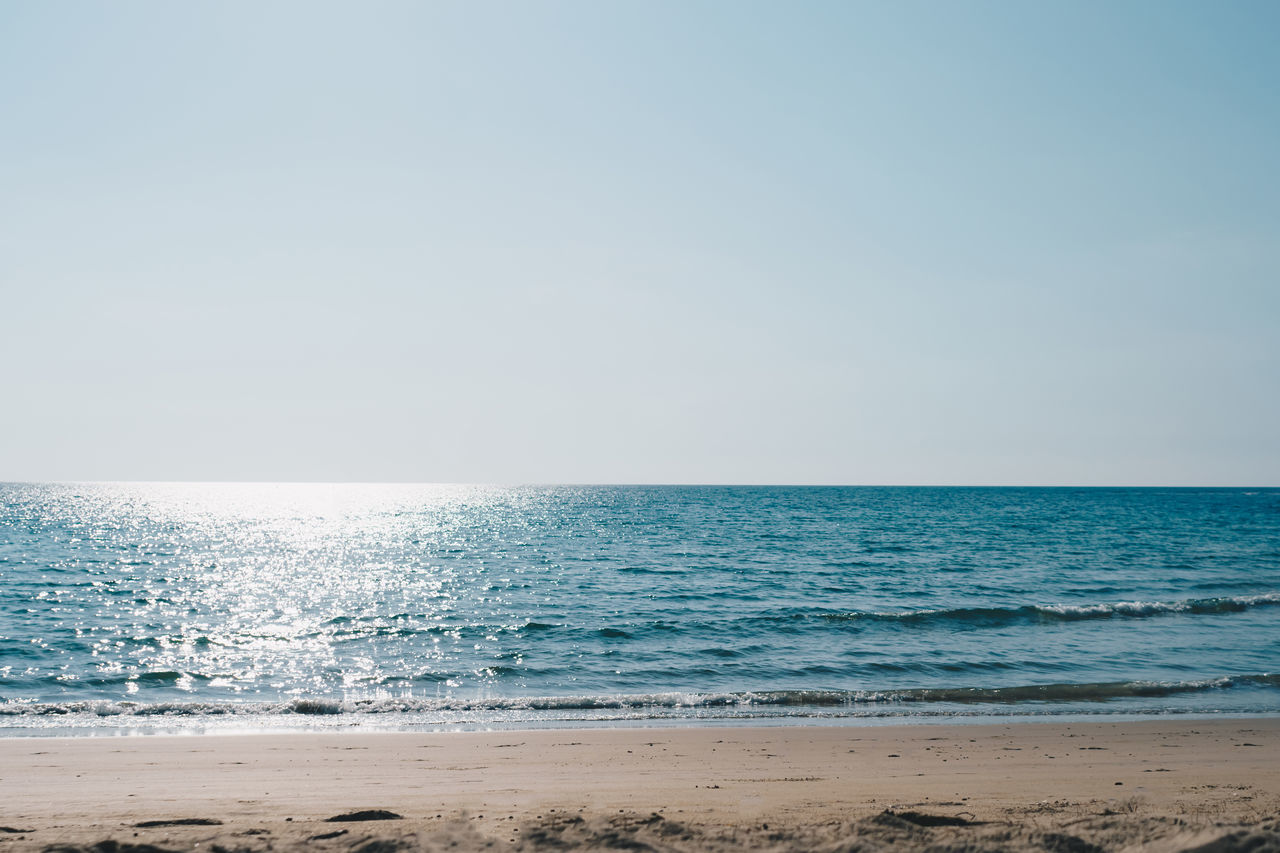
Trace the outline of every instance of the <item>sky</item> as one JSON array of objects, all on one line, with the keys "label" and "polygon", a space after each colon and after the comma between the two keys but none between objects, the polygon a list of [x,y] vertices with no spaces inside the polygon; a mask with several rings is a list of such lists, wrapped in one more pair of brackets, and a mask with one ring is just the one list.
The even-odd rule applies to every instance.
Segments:
[{"label": "sky", "polygon": [[1280,485],[1280,5],[1273,2],[660,2],[49,2],[0,0],[0,480],[194,480],[539,483],[739,483],[1107,485]]}]

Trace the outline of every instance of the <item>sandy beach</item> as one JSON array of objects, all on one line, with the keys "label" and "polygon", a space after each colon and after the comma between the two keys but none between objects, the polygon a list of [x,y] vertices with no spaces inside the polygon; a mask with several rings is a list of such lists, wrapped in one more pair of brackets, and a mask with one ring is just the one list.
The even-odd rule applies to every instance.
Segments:
[{"label": "sandy beach", "polygon": [[564,729],[475,733],[277,734],[92,738],[11,738],[0,741],[0,849],[18,851],[64,847],[133,850],[278,850],[296,847],[381,853],[401,849],[708,849],[847,850],[904,849],[1185,850],[1280,849],[1280,719],[1255,718],[955,726]]}]

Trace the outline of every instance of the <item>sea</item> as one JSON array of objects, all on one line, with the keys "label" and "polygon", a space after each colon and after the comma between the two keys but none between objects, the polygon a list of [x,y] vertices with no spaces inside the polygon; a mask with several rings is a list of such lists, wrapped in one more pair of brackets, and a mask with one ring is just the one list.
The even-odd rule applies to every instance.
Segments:
[{"label": "sea", "polygon": [[595,725],[854,724],[1280,713],[1280,489],[580,486],[61,483],[0,485],[0,735],[78,735],[300,730],[463,730]]}]

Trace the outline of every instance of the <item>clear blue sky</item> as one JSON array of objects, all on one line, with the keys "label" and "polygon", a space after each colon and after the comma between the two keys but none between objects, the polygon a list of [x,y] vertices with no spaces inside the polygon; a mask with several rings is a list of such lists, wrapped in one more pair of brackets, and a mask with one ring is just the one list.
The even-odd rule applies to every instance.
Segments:
[{"label": "clear blue sky", "polygon": [[1280,484],[1280,2],[931,2],[87,3],[3,2],[0,20],[0,480],[84,479],[819,483]]}]

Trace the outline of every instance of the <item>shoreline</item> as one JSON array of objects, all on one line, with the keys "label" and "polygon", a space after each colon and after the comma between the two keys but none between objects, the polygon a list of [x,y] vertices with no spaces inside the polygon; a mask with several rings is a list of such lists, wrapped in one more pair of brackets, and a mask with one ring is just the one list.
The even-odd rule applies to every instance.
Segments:
[{"label": "shoreline", "polygon": [[[1095,849],[1187,849],[1232,833],[1252,833],[1280,849],[1280,716],[1242,718],[1060,721],[897,725],[725,725],[566,727],[473,732],[307,732],[126,737],[7,737],[0,739],[0,828],[0,850],[41,850],[55,845],[91,846],[107,839],[171,850],[353,849],[379,840],[389,850],[456,845],[458,849],[574,849],[645,845],[653,849],[813,849],[856,839],[897,849],[970,844],[999,836],[1004,849],[1053,849],[1051,837],[1072,838]],[[332,822],[328,819],[359,810],[385,810],[399,819]]]},{"label": "shoreline", "polygon": [[955,713],[806,716],[676,716],[624,718],[528,719],[455,722],[435,720],[403,722],[404,715],[394,723],[379,725],[380,719],[397,719],[397,714],[372,715],[355,718],[340,714],[271,716],[255,723],[233,716],[210,715],[205,717],[158,714],[151,716],[103,716],[92,725],[79,721],[62,725],[40,726],[0,725],[0,740],[185,737],[256,737],[280,735],[372,735],[421,734],[435,735],[578,730],[645,729],[664,730],[688,728],[900,728],[1004,726],[1111,723],[1280,720],[1280,711],[1152,711],[1144,712],[1103,712],[999,714],[977,713],[969,715]]}]

